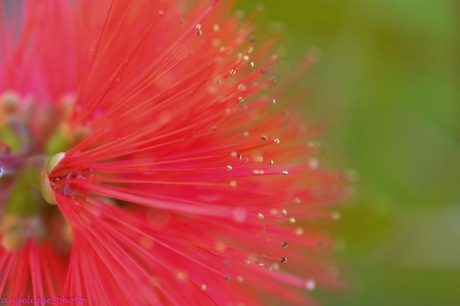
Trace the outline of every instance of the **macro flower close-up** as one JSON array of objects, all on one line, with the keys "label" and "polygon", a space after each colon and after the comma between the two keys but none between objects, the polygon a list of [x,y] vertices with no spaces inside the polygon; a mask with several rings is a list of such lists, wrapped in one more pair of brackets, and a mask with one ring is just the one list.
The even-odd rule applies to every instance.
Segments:
[{"label": "macro flower close-up", "polygon": [[330,257],[332,241],[326,230],[338,216],[333,207],[347,192],[347,179],[343,174],[325,169],[317,158],[321,152],[317,139],[325,126],[309,120],[297,107],[305,101],[303,90],[292,89],[316,59],[312,52],[289,74],[277,75],[279,33],[264,33],[256,29],[258,10],[246,17],[234,13],[234,1],[188,0],[137,0],[65,1],[37,0],[33,1],[0,1],[0,288],[2,304],[145,305],[316,305],[309,292],[317,288],[336,289],[344,286]]}]

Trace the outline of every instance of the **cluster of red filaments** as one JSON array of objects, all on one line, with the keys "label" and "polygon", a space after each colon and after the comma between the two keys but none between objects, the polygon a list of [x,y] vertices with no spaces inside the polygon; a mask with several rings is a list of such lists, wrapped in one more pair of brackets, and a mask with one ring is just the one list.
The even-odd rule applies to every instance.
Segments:
[{"label": "cluster of red filaments", "polygon": [[[0,77],[0,89],[5,88],[1,104],[3,143],[0,153],[2,193],[2,249],[0,255],[0,292],[16,293],[35,292],[85,297],[90,305],[110,305],[110,301],[125,305],[245,304],[252,305],[263,304],[272,297],[289,304],[303,304],[310,301],[305,292],[319,286],[340,286],[332,270],[324,264],[330,244],[321,222],[338,218],[328,207],[343,194],[343,176],[321,169],[318,161],[317,128],[303,123],[296,114],[285,111],[290,83],[298,80],[296,74],[279,83],[273,72],[278,56],[272,54],[274,38],[259,44],[253,37],[252,19],[227,18],[230,4],[196,0],[191,9],[183,6],[190,1],[118,1],[110,2],[64,1],[25,5],[32,12],[39,8],[52,13],[25,18],[24,28],[34,32],[33,40],[16,52],[29,55],[3,58],[9,65],[36,65],[32,88],[24,88],[18,76]],[[27,46],[49,40],[54,47],[32,53]],[[62,65],[49,59],[65,55],[66,72],[56,75]],[[62,32],[54,30],[62,20],[70,20]],[[309,56],[299,69],[302,73],[312,64]],[[15,275],[20,272],[27,280],[20,285]],[[48,88],[46,96],[37,88]],[[25,76],[28,68],[19,69]],[[33,258],[26,265],[24,258]]]}]

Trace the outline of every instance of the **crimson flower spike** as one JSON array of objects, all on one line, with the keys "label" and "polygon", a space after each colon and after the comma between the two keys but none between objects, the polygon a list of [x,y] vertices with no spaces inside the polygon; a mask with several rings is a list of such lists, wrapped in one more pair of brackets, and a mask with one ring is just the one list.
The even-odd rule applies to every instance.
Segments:
[{"label": "crimson flower spike", "polygon": [[37,0],[33,1],[1,1],[0,17],[0,202],[1,206],[0,289],[2,304],[16,305],[18,297],[30,298],[35,305],[45,305],[47,296],[54,303],[77,305],[219,305],[315,304],[308,292],[317,287],[337,287],[341,285],[328,266],[329,240],[321,225],[337,217],[329,208],[346,192],[345,176],[319,168],[315,138],[319,129],[308,126],[294,114],[283,111],[300,100],[286,98],[291,87],[311,64],[311,56],[292,77],[278,82],[271,72],[277,56],[271,56],[276,38],[260,43],[253,39],[253,16],[247,19],[230,16],[234,1],[186,0],[61,0]]}]

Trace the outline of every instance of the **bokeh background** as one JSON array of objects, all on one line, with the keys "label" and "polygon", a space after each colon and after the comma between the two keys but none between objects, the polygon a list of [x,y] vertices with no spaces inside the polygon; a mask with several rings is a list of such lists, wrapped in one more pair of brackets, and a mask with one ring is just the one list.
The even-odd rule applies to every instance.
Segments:
[{"label": "bokeh background", "polygon": [[434,0],[430,1],[410,0],[245,0],[237,6],[247,12],[252,11],[258,3],[263,3],[262,24],[269,28],[275,20],[284,24],[283,45],[288,50],[284,65],[294,65],[311,46],[321,50],[321,59],[306,77],[305,84],[309,89],[307,110],[317,112],[330,124],[329,130],[323,135],[324,151],[322,158],[335,168],[355,170],[359,177],[354,195],[346,200],[340,209],[341,217],[334,234],[337,238],[336,253],[341,266],[341,275],[347,279],[348,288],[342,292],[314,292],[315,296],[325,305],[415,305],[420,306],[443,305],[460,305],[460,43],[460,0]]}]

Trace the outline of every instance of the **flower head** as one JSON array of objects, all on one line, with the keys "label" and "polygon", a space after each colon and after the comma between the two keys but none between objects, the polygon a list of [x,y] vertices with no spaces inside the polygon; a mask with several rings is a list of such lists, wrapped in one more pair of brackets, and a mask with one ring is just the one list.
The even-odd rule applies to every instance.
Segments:
[{"label": "flower head", "polygon": [[151,305],[262,304],[274,299],[284,303],[301,304],[312,302],[306,292],[317,286],[335,286],[338,282],[327,273],[323,262],[327,252],[327,236],[313,224],[320,219],[334,219],[328,208],[343,192],[343,177],[318,167],[314,142],[317,129],[305,126],[295,115],[287,113],[275,102],[287,93],[286,86],[275,86],[277,79],[271,73],[277,56],[270,56],[274,41],[254,42],[252,21],[229,16],[231,2],[179,0],[47,1],[12,3],[8,10],[0,12],[0,137],[1,213],[0,288],[3,297],[25,296],[82,297],[88,305]]}]

